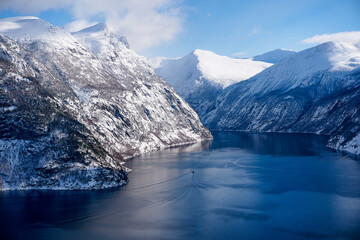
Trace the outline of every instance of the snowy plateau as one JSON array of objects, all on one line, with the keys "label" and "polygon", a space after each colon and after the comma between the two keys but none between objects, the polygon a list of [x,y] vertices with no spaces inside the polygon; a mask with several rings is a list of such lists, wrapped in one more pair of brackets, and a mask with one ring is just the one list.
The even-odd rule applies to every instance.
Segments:
[{"label": "snowy plateau", "polygon": [[247,59],[239,59],[220,56],[208,51],[196,50],[183,58],[173,59],[163,59],[159,58],[151,60],[157,74],[170,83],[181,96],[190,103],[197,112],[204,125],[211,130],[223,131],[267,132],[290,133],[310,133],[321,134],[330,136],[328,147],[360,155],[360,41],[356,44],[337,42],[327,42],[300,52],[295,52],[291,50],[279,49]]},{"label": "snowy plateau", "polygon": [[35,17],[14,17],[0,20],[0,189],[95,189],[119,186],[126,183],[129,169],[124,166],[124,160],[136,155],[172,146],[195,142],[211,138],[211,133],[202,125],[196,112],[161,78],[157,76],[148,61],[130,49],[126,38],[115,33],[104,24],[98,24],[75,33],[70,33],[61,28]]}]

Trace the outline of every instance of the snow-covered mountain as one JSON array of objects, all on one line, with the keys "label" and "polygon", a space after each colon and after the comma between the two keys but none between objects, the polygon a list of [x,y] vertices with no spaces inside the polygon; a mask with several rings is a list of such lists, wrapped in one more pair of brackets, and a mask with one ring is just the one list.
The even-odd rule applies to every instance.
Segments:
[{"label": "snow-covered mountain", "polygon": [[[127,70],[134,74],[143,74],[143,71],[154,72],[152,67],[146,58],[138,55],[132,50],[131,50],[128,42],[126,37],[118,35],[110,29],[105,23],[100,23],[93,26],[89,27],[77,32],[73,32],[72,34],[79,42],[93,53],[100,60],[106,63],[110,70],[120,76],[127,73],[123,72]],[[132,81],[125,81],[130,83]]]},{"label": "snow-covered mountain", "polygon": [[360,61],[360,43],[356,44],[333,42],[328,42],[294,54],[282,60],[246,81],[238,83],[226,89],[213,104],[213,110],[203,117],[204,124],[211,129],[224,130],[233,130],[267,132],[294,132],[327,134],[332,136],[328,146],[360,154]]},{"label": "snow-covered mountain", "polygon": [[250,59],[237,59],[218,55],[210,51],[200,50],[195,50],[186,56],[179,59],[167,59],[165,63],[161,63],[160,67],[156,68],[155,72],[173,86],[176,91],[196,110],[200,117],[209,111],[208,104],[214,100],[223,89],[235,83],[243,81],[262,71],[273,64],[257,61],[253,61]]},{"label": "snow-covered mountain", "polygon": [[47,43],[51,43],[55,45],[68,46],[72,46],[73,40],[70,33],[66,31],[61,27],[55,26],[45,21],[38,18],[38,17],[29,16],[27,17],[15,17],[3,19],[0,19],[0,32],[5,35],[10,36],[14,39],[19,40],[24,43],[30,43],[36,41],[42,41]]},{"label": "snow-covered mountain", "polygon": [[123,184],[127,181],[126,173],[127,169],[123,166],[123,160],[135,155],[175,145],[198,141],[211,138],[211,134],[201,123],[197,115],[187,103],[162,79],[155,74],[147,60],[131,50],[125,38],[114,33],[103,23],[72,34],[35,17],[21,17],[0,20],[0,50],[0,134],[0,189],[36,188],[67,189],[87,189],[111,187]]},{"label": "snow-covered mountain", "polygon": [[252,57],[251,59],[255,61],[260,61],[274,64],[283,59],[292,55],[297,52],[292,50],[284,49],[276,49],[269,52],[267,52],[263,54]]}]

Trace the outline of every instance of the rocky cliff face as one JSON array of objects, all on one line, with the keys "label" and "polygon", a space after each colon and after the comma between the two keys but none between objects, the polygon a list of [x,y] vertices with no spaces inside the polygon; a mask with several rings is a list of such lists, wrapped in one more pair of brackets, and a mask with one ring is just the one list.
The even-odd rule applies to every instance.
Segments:
[{"label": "rocky cliff face", "polygon": [[173,89],[154,73],[147,61],[130,50],[125,38],[117,35],[102,25],[81,32],[73,36],[65,30],[33,17],[4,19],[0,21],[1,28],[5,36],[1,35],[0,44],[1,48],[0,59],[1,68],[0,83],[1,98],[0,107],[0,153],[1,189],[36,188],[65,189],[88,189],[118,186],[127,182],[126,169],[123,165],[123,160],[135,155],[175,145],[198,141],[212,137],[210,132],[201,124],[197,115],[185,101],[175,93]]},{"label": "rocky cliff face", "polygon": [[360,103],[360,46],[356,44],[351,44],[328,42],[292,55],[246,81],[231,86],[224,91],[213,105],[213,110],[203,116],[204,122],[210,129],[264,132],[290,132],[313,133],[330,135],[329,147],[336,148],[359,154],[360,150],[360,143],[359,139],[360,127],[359,121]]}]

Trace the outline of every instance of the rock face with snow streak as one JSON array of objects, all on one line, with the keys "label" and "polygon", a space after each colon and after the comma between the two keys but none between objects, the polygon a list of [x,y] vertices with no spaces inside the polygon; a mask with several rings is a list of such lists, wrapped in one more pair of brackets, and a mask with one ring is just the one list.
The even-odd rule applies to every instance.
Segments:
[{"label": "rock face with snow streak", "polygon": [[118,186],[127,182],[126,169],[123,165],[123,160],[135,155],[175,145],[198,141],[211,138],[211,134],[201,123],[197,115],[185,101],[176,94],[174,90],[155,74],[146,59],[135,54],[129,47],[125,38],[114,33],[102,24],[86,29],[72,35],[61,28],[34,17],[0,19],[1,36],[0,41],[0,89],[1,93],[0,106],[0,189],[38,188],[53,189],[91,189]]},{"label": "rock face with snow streak", "polygon": [[223,90],[225,88],[231,85],[245,80],[262,71],[273,64],[257,61],[253,61],[250,59],[237,59],[218,55],[210,51],[200,50],[195,50],[183,58],[177,59],[165,59],[163,63],[158,63],[158,61],[153,60],[159,67],[155,70],[157,74],[166,80],[195,110],[199,114],[200,118],[210,111],[210,105]]},{"label": "rock face with snow streak", "polygon": [[292,55],[246,81],[238,83],[226,89],[213,104],[214,109],[204,117],[204,124],[211,129],[222,130],[232,130],[266,132],[290,132],[313,133],[332,135],[328,145],[333,148],[345,150],[360,155],[360,44],[355,44],[328,42]]}]

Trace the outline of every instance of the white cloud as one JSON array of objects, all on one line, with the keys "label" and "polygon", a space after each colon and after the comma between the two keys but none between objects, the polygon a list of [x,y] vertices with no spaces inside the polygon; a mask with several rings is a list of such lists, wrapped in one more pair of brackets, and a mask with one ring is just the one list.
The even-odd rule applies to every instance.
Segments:
[{"label": "white cloud", "polygon": [[17,29],[21,27],[19,24],[13,22],[9,22],[6,24],[2,24],[0,27],[0,32],[3,32],[14,29]]},{"label": "white cloud", "polygon": [[242,51],[234,53],[231,55],[234,57],[243,57],[247,55],[249,53],[245,52],[240,52]]},{"label": "white cloud", "polygon": [[65,29],[70,32],[75,32],[83,29],[96,24],[99,22],[90,22],[86,20],[78,20],[68,23],[65,25],[64,26]]},{"label": "white cloud", "polygon": [[350,32],[342,32],[330,34],[316,35],[310,38],[305,39],[301,41],[301,43],[306,44],[318,44],[330,41],[335,41],[344,42],[355,43],[360,42],[360,31],[354,31]]},{"label": "white cloud", "polygon": [[259,26],[257,26],[253,28],[249,34],[249,36],[255,35],[260,33],[261,31],[261,27]]},{"label": "white cloud", "polygon": [[32,0],[30,4],[28,0],[0,0],[0,10],[6,9],[10,9],[28,14],[36,14],[49,9],[67,9],[72,15],[75,20],[63,26],[72,31],[80,30],[81,27],[86,27],[95,22],[104,21],[114,30],[127,37],[132,47],[136,50],[140,50],[155,46],[167,41],[174,39],[176,35],[182,31],[182,26],[184,19],[183,9],[181,5],[181,0],[101,0],[103,1],[95,0]]}]

